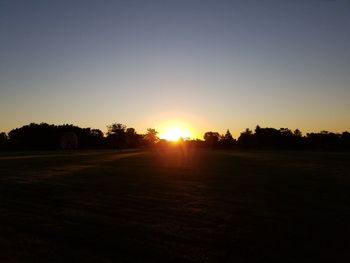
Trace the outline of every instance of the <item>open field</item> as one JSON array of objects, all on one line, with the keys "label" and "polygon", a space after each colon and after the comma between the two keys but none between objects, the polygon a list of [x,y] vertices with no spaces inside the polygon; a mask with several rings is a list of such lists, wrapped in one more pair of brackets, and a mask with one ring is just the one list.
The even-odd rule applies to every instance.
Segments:
[{"label": "open field", "polygon": [[189,151],[174,149],[163,152],[121,152],[106,151],[84,152],[67,152],[0,154],[0,262],[230,262],[350,262],[350,153],[261,152]]}]

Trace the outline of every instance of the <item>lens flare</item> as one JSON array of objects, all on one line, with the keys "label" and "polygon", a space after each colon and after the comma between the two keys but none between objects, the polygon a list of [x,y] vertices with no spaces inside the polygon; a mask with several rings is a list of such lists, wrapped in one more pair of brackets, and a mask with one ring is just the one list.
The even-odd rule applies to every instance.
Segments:
[{"label": "lens flare", "polygon": [[176,127],[176,126],[174,127],[168,127],[164,129],[165,130],[160,133],[160,138],[163,139],[170,141],[177,141],[181,139],[186,139],[191,138],[191,134],[189,130],[186,128],[180,127]]}]

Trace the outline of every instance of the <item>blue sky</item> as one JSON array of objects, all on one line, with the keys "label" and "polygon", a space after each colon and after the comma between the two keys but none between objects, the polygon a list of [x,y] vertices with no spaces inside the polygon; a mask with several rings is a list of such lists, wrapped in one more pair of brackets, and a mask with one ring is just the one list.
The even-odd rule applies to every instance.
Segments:
[{"label": "blue sky", "polygon": [[228,127],[236,137],[247,127],[254,128],[256,124],[263,126],[298,128],[305,132],[325,130],[336,131],[350,130],[350,1],[307,0],[303,1],[146,1],[29,1],[5,0],[0,2],[0,130],[7,131],[31,122],[71,123],[84,127],[98,128],[105,131],[108,124],[120,122],[144,132],[147,127],[163,127],[165,123],[178,122],[190,127],[198,137],[207,130],[224,132]]}]

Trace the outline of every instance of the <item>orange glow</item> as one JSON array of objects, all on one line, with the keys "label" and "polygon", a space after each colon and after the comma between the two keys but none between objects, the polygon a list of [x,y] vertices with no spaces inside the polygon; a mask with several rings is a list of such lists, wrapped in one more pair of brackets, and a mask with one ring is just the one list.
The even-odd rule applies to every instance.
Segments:
[{"label": "orange glow", "polygon": [[160,138],[163,139],[170,141],[177,141],[182,138],[183,139],[188,139],[192,137],[192,134],[187,128],[178,126],[167,126],[169,127],[165,127],[160,133]]}]

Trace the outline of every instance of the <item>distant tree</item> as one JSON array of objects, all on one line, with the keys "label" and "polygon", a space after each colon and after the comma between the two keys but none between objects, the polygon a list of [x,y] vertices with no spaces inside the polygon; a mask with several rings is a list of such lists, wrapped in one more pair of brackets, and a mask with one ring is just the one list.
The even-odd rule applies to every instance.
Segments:
[{"label": "distant tree", "polygon": [[292,140],[291,138],[291,143],[289,148],[297,150],[297,149],[299,150],[303,149],[304,145],[304,136],[303,138],[302,133],[299,129],[295,129],[293,133]]},{"label": "distant tree", "polygon": [[[7,134],[3,132],[0,133],[0,149],[29,150],[37,150],[60,149],[63,144],[65,148],[95,149],[108,147],[121,148],[147,146],[154,146],[159,140],[156,129],[147,129],[147,134],[143,135],[138,134],[134,128],[127,128],[124,124],[116,123],[108,126],[107,138],[99,129],[82,128],[69,124],[60,125],[58,126],[45,123],[32,123],[12,130]],[[350,150],[350,133],[346,131],[342,133],[334,133],[326,131],[322,131],[318,133],[309,133],[303,136],[300,130],[297,129],[293,132],[287,128],[276,129],[267,127],[263,128],[257,125],[255,129],[255,133],[248,129],[241,133],[237,141],[234,140],[228,129],[223,136],[216,132],[206,132],[204,135],[204,141],[198,140],[184,140],[180,146],[193,147],[231,148],[233,144],[242,148],[283,149],[336,150]],[[76,139],[68,139],[67,134],[74,134]],[[164,146],[166,142],[161,142],[158,147]],[[64,138],[62,145],[62,138]]]},{"label": "distant tree", "polygon": [[220,143],[221,147],[228,149],[233,147],[235,141],[232,136],[229,130],[227,130],[225,134],[226,135],[221,136]]},{"label": "distant tree", "polygon": [[127,128],[126,131],[127,134],[131,136],[136,135],[136,130],[133,128]]},{"label": "distant tree", "polygon": [[302,133],[299,129],[295,129],[293,133],[294,135],[294,136],[298,137],[302,137]]},{"label": "distant tree", "polygon": [[253,131],[248,128],[246,128],[246,129],[243,133],[243,134],[248,135],[253,135]]},{"label": "distant tree", "polygon": [[125,148],[126,144],[126,125],[118,123],[114,123],[114,124],[107,126],[108,131],[107,134],[107,138],[109,143],[111,147],[116,148]]},{"label": "distant tree", "polygon": [[115,134],[124,134],[126,130],[126,125],[119,123],[114,123],[112,124],[107,126],[108,131],[107,132],[108,135]]},{"label": "distant tree", "polygon": [[97,129],[91,129],[91,133],[90,131],[91,136],[92,136],[96,138],[103,138],[104,136],[103,132],[101,130]]},{"label": "distant tree", "polygon": [[343,132],[341,135],[341,142],[344,149],[346,149],[350,150],[350,133],[348,132]]},{"label": "distant tree", "polygon": [[262,129],[261,128],[258,124],[255,129],[255,134],[258,133],[260,133]]},{"label": "distant tree", "polygon": [[134,148],[140,146],[140,136],[139,136],[134,128],[127,128],[126,131],[126,144],[128,148]]},{"label": "distant tree", "polygon": [[6,142],[8,139],[8,137],[6,133],[4,132],[0,132],[0,142]]},{"label": "distant tree", "polygon": [[281,136],[286,137],[291,137],[293,136],[293,132],[289,129],[287,128],[280,128],[279,133],[280,131]]},{"label": "distant tree", "polygon": [[211,132],[206,132],[203,137],[207,146],[213,148],[217,147],[218,145],[218,143],[221,137],[219,133],[217,132],[213,132],[209,131]]},{"label": "distant tree", "polygon": [[7,149],[8,145],[8,141],[9,141],[7,134],[5,132],[1,132],[0,135],[0,150],[5,149]]},{"label": "distant tree", "polygon": [[239,136],[237,143],[239,147],[244,148],[251,148],[255,146],[255,138],[252,131],[248,128],[246,128],[246,130],[240,134],[240,138]]},{"label": "distant tree", "polygon": [[197,138],[197,139],[188,140],[186,141],[186,145],[190,148],[205,148],[206,146],[206,145],[205,141],[201,140]]},{"label": "distant tree", "polygon": [[290,129],[286,128],[280,128],[279,131],[280,134],[276,136],[275,140],[276,140],[275,144],[278,148],[289,149],[289,148],[293,148],[294,140],[294,134]]},{"label": "distant tree", "polygon": [[327,131],[322,131],[319,133],[307,133],[306,138],[307,147],[313,149],[331,150],[340,149],[342,146],[342,136],[339,134],[332,133]]},{"label": "distant tree", "polygon": [[280,146],[280,131],[276,129],[272,128],[260,128],[258,125],[255,131],[255,138],[257,147],[262,148],[276,148]]},{"label": "distant tree", "polygon": [[105,139],[104,134],[101,130],[97,129],[91,129],[89,127],[87,131],[86,129],[86,148],[90,148],[94,149],[103,148],[105,147]]},{"label": "distant tree", "polygon": [[147,145],[150,146],[156,145],[154,144],[157,143],[159,139],[157,135],[158,134],[158,130],[157,132],[156,130],[152,128],[148,128],[147,131],[147,132],[144,137],[144,141],[145,140]]},{"label": "distant tree", "polygon": [[21,127],[10,131],[9,134],[10,141],[13,148],[18,149],[46,150],[47,149],[59,149],[59,143],[60,137],[57,130],[57,126],[44,123],[37,124],[32,122],[31,124],[27,125]]}]

